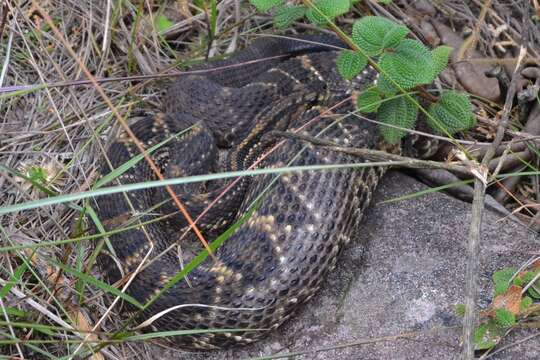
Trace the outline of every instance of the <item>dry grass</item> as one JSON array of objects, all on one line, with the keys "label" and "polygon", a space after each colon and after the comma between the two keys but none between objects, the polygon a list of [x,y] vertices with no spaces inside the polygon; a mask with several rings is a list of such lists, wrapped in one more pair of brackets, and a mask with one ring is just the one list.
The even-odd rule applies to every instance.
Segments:
[{"label": "dry grass", "polygon": [[[0,50],[6,57],[2,67],[2,87],[14,86],[21,91],[0,94],[0,112],[5,115],[0,123],[1,205],[23,203],[53,194],[75,193],[89,189],[96,178],[97,164],[103,156],[110,133],[116,129],[111,109],[102,99],[94,87],[87,85],[66,85],[61,82],[85,79],[81,68],[46,22],[46,16],[30,2],[7,1],[9,15],[4,26],[4,35]],[[91,241],[84,237],[88,225],[80,219],[86,202],[80,206],[51,206],[2,216],[0,229],[3,246],[40,244],[65,239],[81,238],[70,244],[41,247],[33,250],[29,247],[3,252],[0,258],[1,287],[11,284],[10,293],[0,295],[1,307],[9,310],[1,315],[0,338],[36,340],[37,344],[0,345],[0,353],[29,358],[64,356],[77,347],[66,342],[84,337],[83,333],[71,329],[89,330],[106,311],[108,302],[99,289],[83,285],[80,277],[65,272],[53,264],[54,259],[96,277],[100,277],[94,266],[86,269],[92,253]],[[39,3],[77,55],[96,79],[113,79],[101,86],[118,111],[125,117],[135,118],[139,115],[157,111],[162,83],[158,80],[134,81],[114,81],[121,77],[164,74],[182,65],[183,59],[200,60],[206,55],[208,40],[204,12],[192,5],[179,8],[177,2],[151,5],[147,2],[77,1],[47,2]],[[217,30],[219,34],[209,50],[209,55],[235,50],[245,39],[242,32],[263,26],[268,20],[250,20],[254,10],[243,7],[241,15],[235,1],[223,1],[218,6]],[[101,352],[109,358],[124,358],[129,354],[141,354],[140,350],[130,351],[130,344]],[[122,308],[116,307],[99,329],[105,331],[116,329],[119,324],[117,313]],[[155,26],[155,20],[161,13],[174,22],[174,26],[161,34]],[[6,326],[7,322],[16,323],[20,319],[32,323],[26,327]],[[18,175],[26,175],[45,186],[47,190]],[[58,327],[44,332],[38,328],[39,324]],[[20,273],[14,284],[8,281],[18,268]],[[38,343],[51,339],[58,341],[56,345]]]}]

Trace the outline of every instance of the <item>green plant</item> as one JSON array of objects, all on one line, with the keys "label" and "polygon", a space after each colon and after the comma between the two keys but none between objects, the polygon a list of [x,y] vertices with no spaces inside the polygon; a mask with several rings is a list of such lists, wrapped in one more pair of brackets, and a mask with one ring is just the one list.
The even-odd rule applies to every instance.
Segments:
[{"label": "green plant", "polygon": [[[466,94],[448,90],[442,91],[438,97],[427,92],[422,86],[431,84],[440,73],[446,68],[452,48],[445,46],[440,46],[431,51],[419,41],[407,38],[410,29],[385,18],[376,16],[366,16],[354,23],[351,37],[347,36],[332,23],[333,19],[348,12],[356,1],[348,0],[322,0],[304,1],[305,5],[287,5],[281,0],[249,0],[260,11],[273,11],[274,26],[284,28],[304,17],[318,26],[329,26],[341,36],[351,48],[340,52],[336,63],[339,73],[346,79],[353,79],[370,63],[379,73],[379,79],[375,84],[359,94],[357,99],[358,111],[365,113],[377,113],[377,119],[381,124],[380,130],[386,141],[396,144],[415,125],[419,108],[426,114],[428,124],[435,132],[448,135],[471,128],[476,124],[470,101]],[[427,111],[423,110],[419,103],[420,97],[430,103]]]},{"label": "green plant", "polygon": [[[510,328],[518,326],[523,323],[528,327],[538,327],[538,323],[527,321],[529,318],[540,315],[540,296],[538,291],[540,290],[540,262],[538,261],[530,265],[530,268],[519,272],[514,268],[506,268],[496,271],[492,276],[494,286],[495,296],[491,304],[487,310],[480,312],[481,317],[479,325],[475,330],[474,341],[477,350],[488,350],[494,348],[501,340]],[[461,303],[456,306],[456,313],[462,317],[464,313],[464,307]]]}]

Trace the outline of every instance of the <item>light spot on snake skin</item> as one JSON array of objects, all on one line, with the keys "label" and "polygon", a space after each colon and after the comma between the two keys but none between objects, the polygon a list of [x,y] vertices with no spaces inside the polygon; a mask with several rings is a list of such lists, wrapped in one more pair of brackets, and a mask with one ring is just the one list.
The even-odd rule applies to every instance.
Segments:
[{"label": "light spot on snake skin", "polygon": [[254,82],[247,84],[243,87],[246,88],[254,86],[261,86],[265,88],[270,87],[277,88],[277,84],[273,83],[259,82]]},{"label": "light spot on snake skin", "polygon": [[254,228],[260,229],[268,233],[271,233],[273,228],[275,227],[275,219],[273,215],[271,215],[265,216],[256,214],[248,221],[248,225],[252,228],[256,229]]},{"label": "light spot on snake skin", "polygon": [[219,262],[219,263],[213,266],[210,270],[212,272],[222,274],[229,276],[233,275],[233,271],[228,267],[221,262]]},{"label": "light spot on snake skin", "polygon": [[312,65],[311,60],[307,55],[304,55],[300,57],[302,66],[307,70],[308,70],[315,74],[318,79],[323,82],[324,82],[324,78],[316,68]]},{"label": "light spot on snake skin", "polygon": [[131,255],[124,260],[125,267],[127,271],[131,271],[135,269],[140,263],[146,254],[147,250],[148,251],[150,247],[146,242],[146,244],[137,250]]},{"label": "light spot on snake skin", "polygon": [[268,71],[270,73],[274,72],[278,72],[283,75],[293,80],[295,83],[300,84],[302,83],[297,79],[287,72],[286,72],[281,69],[277,68],[274,68]]},{"label": "light spot on snake skin", "polygon": [[161,273],[160,278],[160,283],[163,287],[164,286],[170,281],[172,277],[165,273]]}]

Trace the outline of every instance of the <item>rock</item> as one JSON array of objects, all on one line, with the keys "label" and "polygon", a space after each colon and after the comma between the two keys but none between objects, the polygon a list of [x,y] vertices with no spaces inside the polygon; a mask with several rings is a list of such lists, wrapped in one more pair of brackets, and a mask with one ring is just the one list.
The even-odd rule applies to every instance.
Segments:
[{"label": "rock", "polygon": [[[457,359],[460,351],[461,320],[454,312],[455,305],[463,302],[465,263],[465,249],[470,218],[470,205],[440,193],[434,193],[413,199],[381,204],[382,200],[389,200],[427,188],[415,180],[398,172],[390,172],[381,183],[357,237],[344,249],[336,268],[327,279],[321,291],[281,328],[269,334],[267,339],[248,347],[228,351],[195,354],[152,347],[152,358],[192,360],[207,359],[247,359],[280,353],[299,352],[312,352],[294,359]],[[500,220],[498,215],[487,211],[483,217],[479,294],[479,306],[486,307],[492,299],[491,274],[504,266],[519,266],[539,251],[540,238],[519,224]],[[540,359],[540,335],[494,355],[491,359]],[[532,333],[525,331],[514,331],[499,347],[512,343]],[[316,349],[338,347],[333,350],[314,352]]]}]

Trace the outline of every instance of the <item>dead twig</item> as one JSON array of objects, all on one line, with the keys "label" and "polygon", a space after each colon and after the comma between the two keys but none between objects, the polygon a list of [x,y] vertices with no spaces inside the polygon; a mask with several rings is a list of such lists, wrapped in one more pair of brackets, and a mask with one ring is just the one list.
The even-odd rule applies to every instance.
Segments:
[{"label": "dead twig", "polygon": [[267,134],[273,136],[277,136],[305,141],[322,147],[332,151],[340,152],[360,157],[367,160],[374,161],[388,161],[388,166],[394,165],[393,162],[400,162],[399,167],[415,169],[443,169],[455,172],[467,176],[471,176],[470,170],[465,166],[457,164],[443,163],[434,161],[417,159],[389,153],[378,150],[363,148],[344,147],[331,141],[321,139],[314,137],[288,132],[272,131]]},{"label": "dead twig", "polygon": [[[484,206],[486,188],[487,186],[485,179],[481,179],[477,177],[474,183],[474,195],[472,209],[472,217],[469,232],[469,240],[467,246],[467,255],[465,285],[465,314],[463,322],[463,350],[462,355],[464,359],[470,360],[474,359],[474,330],[476,319],[475,315],[479,260],[479,243]],[[498,147],[502,141],[509,122],[510,113],[515,95],[517,91],[517,83],[520,77],[520,73],[522,66],[522,61],[527,53],[527,47],[528,33],[527,28],[528,14],[528,10],[524,8],[523,20],[524,28],[518,61],[514,70],[512,78],[503,109],[500,123],[497,130],[496,136],[492,144],[488,149],[483,159],[479,170],[483,172],[487,175],[489,162],[492,160]]]}]

